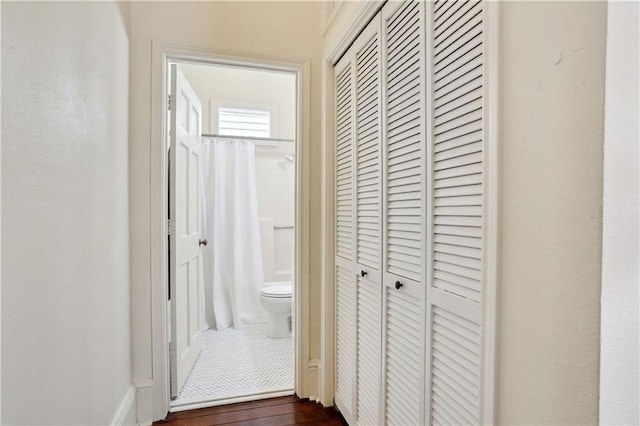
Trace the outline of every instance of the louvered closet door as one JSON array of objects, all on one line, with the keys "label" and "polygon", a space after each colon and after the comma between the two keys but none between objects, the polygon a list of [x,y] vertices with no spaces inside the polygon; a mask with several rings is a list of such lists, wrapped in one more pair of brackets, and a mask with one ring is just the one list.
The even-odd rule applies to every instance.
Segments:
[{"label": "louvered closet door", "polygon": [[355,89],[356,97],[355,108],[356,130],[355,155],[355,206],[357,297],[357,335],[356,423],[363,425],[380,425],[381,321],[382,300],[381,277],[381,223],[382,219],[381,196],[381,88],[380,68],[381,62],[379,19],[374,19],[359,36],[353,46],[355,57]]},{"label": "louvered closet door", "polygon": [[382,9],[384,113],[384,237],[384,343],[384,423],[394,425],[424,424],[425,330],[425,190],[426,115],[425,110],[425,1],[407,1],[403,2],[390,2]]},{"label": "louvered closet door", "polygon": [[353,56],[349,51],[335,67],[335,172],[336,256],[335,260],[336,270],[336,384],[335,403],[347,421],[352,423],[355,411],[356,347],[356,300],[357,300],[354,264],[355,260],[355,234],[354,217],[355,213],[354,190],[354,152],[355,130],[354,108],[355,104],[355,84]]},{"label": "louvered closet door", "polygon": [[433,117],[431,124],[430,150],[432,177],[431,241],[429,267],[428,310],[429,318],[428,337],[430,343],[427,401],[429,423],[442,425],[483,423],[482,410],[483,379],[481,375],[482,355],[481,333],[482,323],[483,281],[484,137],[484,25],[483,2],[437,1],[429,7],[429,19],[432,30],[429,35],[430,57],[433,65],[430,74]]}]

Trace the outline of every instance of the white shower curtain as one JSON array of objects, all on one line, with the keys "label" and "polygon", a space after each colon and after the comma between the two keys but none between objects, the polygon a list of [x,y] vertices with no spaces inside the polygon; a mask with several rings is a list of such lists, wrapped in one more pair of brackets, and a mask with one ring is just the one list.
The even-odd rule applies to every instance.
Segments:
[{"label": "white shower curtain", "polygon": [[204,315],[205,327],[221,330],[231,326],[238,329],[241,324],[266,322],[266,314],[259,301],[259,293],[264,284],[264,275],[261,248],[255,174],[255,147],[251,141],[235,139],[202,138],[203,199],[202,230],[203,238],[208,238],[209,244],[203,249]]}]

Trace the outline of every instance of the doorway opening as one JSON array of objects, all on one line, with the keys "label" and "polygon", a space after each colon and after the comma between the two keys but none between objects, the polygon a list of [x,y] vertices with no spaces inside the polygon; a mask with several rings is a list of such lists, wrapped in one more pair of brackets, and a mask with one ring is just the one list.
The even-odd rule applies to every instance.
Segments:
[{"label": "doorway opening", "polygon": [[166,326],[169,346],[168,367],[169,411],[176,411],[295,394],[299,383],[300,354],[299,333],[300,264],[300,167],[298,163],[300,132],[299,72],[265,67],[167,58],[165,88],[169,96],[164,123],[167,154],[167,201],[168,229]]}]

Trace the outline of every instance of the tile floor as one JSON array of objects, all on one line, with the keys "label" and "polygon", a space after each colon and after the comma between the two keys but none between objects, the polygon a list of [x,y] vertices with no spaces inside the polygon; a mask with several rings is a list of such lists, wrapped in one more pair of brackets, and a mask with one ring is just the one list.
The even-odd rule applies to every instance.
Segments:
[{"label": "tile floor", "polygon": [[291,338],[273,339],[264,336],[266,324],[249,324],[243,326],[238,330],[231,328],[220,331],[210,329],[203,332],[203,349],[178,398],[170,402],[173,408],[205,401],[233,399],[247,395],[271,393],[293,390],[294,384],[294,350]]}]

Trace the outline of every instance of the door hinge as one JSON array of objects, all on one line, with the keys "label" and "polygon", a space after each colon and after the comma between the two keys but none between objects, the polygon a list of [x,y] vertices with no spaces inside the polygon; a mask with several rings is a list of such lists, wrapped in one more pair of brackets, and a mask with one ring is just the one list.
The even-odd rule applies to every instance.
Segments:
[{"label": "door hinge", "polygon": [[168,110],[171,111],[172,109],[172,96],[170,93],[168,96]]},{"label": "door hinge", "polygon": [[175,230],[174,229],[174,222],[172,219],[168,219],[167,225],[168,229],[168,234],[169,236],[174,235]]}]

